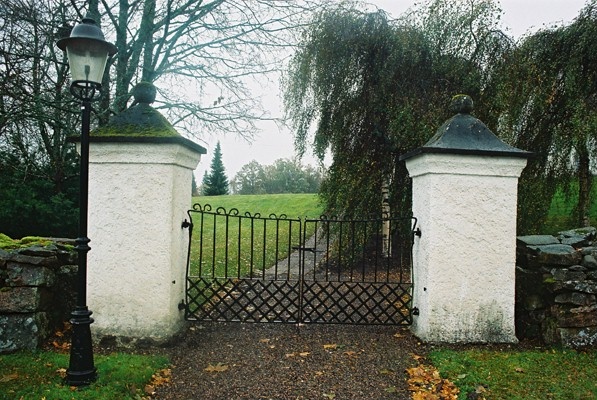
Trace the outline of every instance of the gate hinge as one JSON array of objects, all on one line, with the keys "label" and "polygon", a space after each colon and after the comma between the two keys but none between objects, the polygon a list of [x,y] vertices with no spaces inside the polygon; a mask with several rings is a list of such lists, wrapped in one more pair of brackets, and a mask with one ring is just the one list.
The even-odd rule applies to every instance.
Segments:
[{"label": "gate hinge", "polygon": [[187,309],[187,305],[186,304],[182,299],[181,301],[178,305],[178,310],[182,311]]},{"label": "gate hinge", "polygon": [[413,316],[418,316],[420,313],[418,307],[413,307],[411,312]]},{"label": "gate hinge", "polygon": [[186,219],[182,222],[181,227],[182,229],[191,227],[194,225],[190,222],[186,220],[188,219]]},{"label": "gate hinge", "polygon": [[416,228],[418,229],[412,231],[412,233],[414,236],[421,237],[422,235],[422,230],[421,232],[420,228]]}]

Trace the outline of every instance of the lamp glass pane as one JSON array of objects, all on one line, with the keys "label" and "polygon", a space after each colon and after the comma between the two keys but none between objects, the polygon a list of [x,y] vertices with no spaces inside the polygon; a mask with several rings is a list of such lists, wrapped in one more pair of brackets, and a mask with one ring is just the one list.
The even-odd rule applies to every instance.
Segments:
[{"label": "lamp glass pane", "polygon": [[108,57],[108,49],[103,43],[92,40],[82,40],[75,40],[68,44],[66,48],[69,63],[71,71],[72,81],[89,81],[101,84]]}]

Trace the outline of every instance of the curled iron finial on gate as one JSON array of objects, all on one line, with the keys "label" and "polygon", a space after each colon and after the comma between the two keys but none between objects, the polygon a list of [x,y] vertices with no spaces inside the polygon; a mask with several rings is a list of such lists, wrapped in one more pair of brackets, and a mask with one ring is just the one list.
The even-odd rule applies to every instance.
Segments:
[{"label": "curled iron finial on gate", "polygon": [[280,214],[279,216],[274,213],[270,213],[268,217],[270,219],[280,220],[284,220],[288,219],[287,215],[285,214]]},{"label": "curled iron finial on gate", "polygon": [[212,209],[211,205],[209,204],[202,205],[198,203],[195,203],[192,208],[194,211],[207,212],[211,211]]},{"label": "curled iron finial on gate", "polygon": [[239,210],[236,208],[231,208],[230,210],[226,210],[226,208],[220,206],[216,209],[215,213],[219,215],[225,215],[234,216],[238,216],[239,214]]}]

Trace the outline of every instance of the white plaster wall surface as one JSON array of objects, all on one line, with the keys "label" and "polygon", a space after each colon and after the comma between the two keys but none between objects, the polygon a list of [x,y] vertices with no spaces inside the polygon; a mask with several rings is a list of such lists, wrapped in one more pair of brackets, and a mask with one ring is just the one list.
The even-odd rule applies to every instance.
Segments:
[{"label": "white plaster wall surface", "polygon": [[527,161],[523,159],[436,154],[425,154],[406,161],[413,180],[413,212],[424,235],[416,239],[414,255],[414,277],[415,281],[414,304],[420,311],[413,324],[413,331],[423,340],[441,342],[516,342],[514,334],[514,289],[517,179]]},{"label": "white plaster wall surface", "polygon": [[184,297],[184,265],[186,261],[184,253],[186,235],[181,226],[190,203],[192,171],[199,161],[199,155],[179,145],[155,144],[91,143],[90,152],[89,219],[89,233],[91,250],[89,254],[88,303],[96,321],[91,332],[99,336],[107,335],[137,337],[148,337],[160,340],[177,332],[182,322],[182,314],[176,306]]}]

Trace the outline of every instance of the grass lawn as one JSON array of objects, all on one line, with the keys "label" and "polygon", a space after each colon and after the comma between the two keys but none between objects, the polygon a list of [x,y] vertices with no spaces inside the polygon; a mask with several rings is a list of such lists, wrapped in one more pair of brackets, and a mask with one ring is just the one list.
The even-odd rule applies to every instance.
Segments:
[{"label": "grass lawn", "polygon": [[63,385],[63,378],[69,363],[69,354],[59,353],[51,351],[40,351],[38,352],[21,352],[5,355],[0,355],[0,399],[48,400],[89,399],[100,399],[104,400],[113,399],[125,400],[130,399],[138,400],[143,398],[151,388],[145,386],[152,383],[152,376],[165,369],[168,365],[168,358],[157,355],[139,355],[119,353],[95,356],[94,360],[98,373],[98,380],[89,386],[76,388]]},{"label": "grass lawn", "polygon": [[[431,352],[430,357],[433,365],[438,368],[442,377],[454,382],[460,389],[459,399],[475,398],[491,400],[549,400],[584,400],[597,399],[597,351],[579,352],[572,350],[554,350],[499,351],[478,349],[461,351],[440,349]],[[482,396],[475,397],[469,393],[477,393]]]},{"label": "grass lawn", "polygon": [[242,214],[249,212],[252,214],[259,213],[263,216],[274,214],[278,216],[285,213],[288,218],[318,218],[322,212],[323,208],[319,201],[317,194],[272,194],[270,195],[235,195],[213,196],[201,196],[193,198],[193,203],[206,204],[210,204],[213,208],[222,207],[229,211],[230,209],[235,208]]},{"label": "grass lawn", "polygon": [[[321,207],[316,194],[279,194],[275,195],[238,195],[195,197],[193,202],[203,207],[209,203],[213,215],[205,214],[203,221],[199,213],[191,213],[194,223],[191,250],[191,274],[199,276],[244,276],[258,270],[262,271],[275,264],[277,260],[285,259],[295,246],[300,244],[301,235],[306,233],[299,231],[300,225],[297,219],[316,218],[321,214]],[[217,212],[218,208],[223,208],[228,214],[233,209],[239,210],[237,215],[228,218],[225,212]],[[251,218],[259,214],[261,218]],[[286,219],[277,219],[284,215]],[[313,232],[306,232],[307,236]]]},{"label": "grass lawn", "polygon": [[[574,209],[578,201],[578,184],[573,184],[568,196],[562,189],[558,189],[553,198],[548,213],[543,229],[542,233],[549,234],[556,234],[557,232],[580,227],[574,218]],[[597,222],[597,200],[592,200],[590,206],[589,217],[594,227]],[[592,186],[591,195],[591,199],[597,199],[597,180]]]}]

